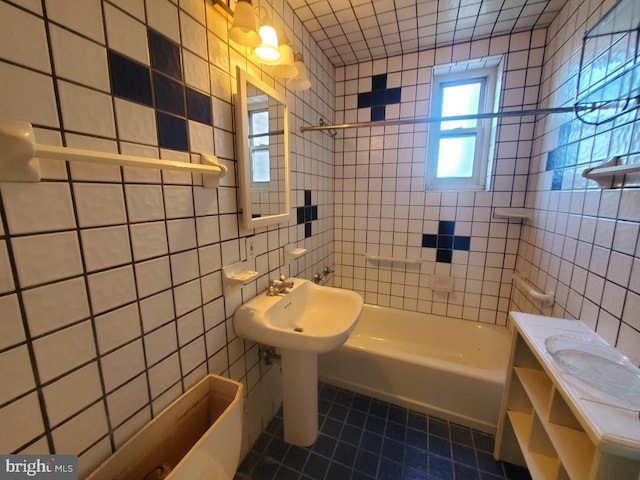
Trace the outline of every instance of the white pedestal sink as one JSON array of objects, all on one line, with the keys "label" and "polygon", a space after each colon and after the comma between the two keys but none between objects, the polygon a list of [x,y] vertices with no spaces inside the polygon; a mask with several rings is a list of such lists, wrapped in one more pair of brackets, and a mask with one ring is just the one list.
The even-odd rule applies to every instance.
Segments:
[{"label": "white pedestal sink", "polygon": [[279,348],[281,356],[283,395],[284,438],[287,443],[306,447],[314,443],[318,435],[317,366],[317,354],[333,350],[344,343],[355,326],[363,306],[363,299],[353,291],[317,285],[305,279],[292,278],[293,287],[277,295],[269,296],[264,292],[239,307],[234,315],[234,327],[237,334],[243,338]]}]

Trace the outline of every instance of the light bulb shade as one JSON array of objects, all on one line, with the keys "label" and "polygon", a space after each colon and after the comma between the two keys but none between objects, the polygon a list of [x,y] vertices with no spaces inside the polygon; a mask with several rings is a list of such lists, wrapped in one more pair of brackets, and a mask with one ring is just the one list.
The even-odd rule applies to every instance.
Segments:
[{"label": "light bulb shade", "polygon": [[280,62],[274,66],[274,75],[284,78],[291,78],[295,77],[298,73],[298,69],[294,62],[294,57],[293,50],[289,44],[281,44],[279,48],[281,56]]},{"label": "light bulb shade", "polygon": [[281,55],[279,49],[277,33],[269,21],[265,21],[258,31],[262,40],[262,43],[254,49],[254,56],[262,63],[269,65],[276,65],[279,61]]},{"label": "light bulb shade", "polygon": [[243,46],[254,48],[258,46],[262,41],[258,32],[255,12],[253,7],[249,1],[245,0],[238,0],[234,14],[232,26],[229,30],[229,38],[236,43]]},{"label": "light bulb shade", "polygon": [[287,84],[291,89],[296,90],[305,90],[310,89],[311,83],[308,77],[305,65],[301,59],[297,58],[294,65],[298,68],[298,72],[297,76],[289,80]]}]

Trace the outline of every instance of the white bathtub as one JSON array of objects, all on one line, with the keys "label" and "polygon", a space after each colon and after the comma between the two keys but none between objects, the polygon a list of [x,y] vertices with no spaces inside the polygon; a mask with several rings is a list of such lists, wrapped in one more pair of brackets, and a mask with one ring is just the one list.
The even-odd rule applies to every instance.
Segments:
[{"label": "white bathtub", "polygon": [[430,414],[490,433],[495,433],[510,350],[511,333],[504,327],[365,304],[358,324],[345,344],[336,350],[319,356],[319,379],[327,383],[425,413]]}]

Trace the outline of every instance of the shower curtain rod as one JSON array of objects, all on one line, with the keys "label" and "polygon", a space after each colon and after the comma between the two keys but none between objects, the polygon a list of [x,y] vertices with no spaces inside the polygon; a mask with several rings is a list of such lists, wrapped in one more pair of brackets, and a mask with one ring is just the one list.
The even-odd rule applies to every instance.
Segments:
[{"label": "shower curtain rod", "polygon": [[575,113],[576,111],[591,110],[595,110],[596,106],[574,106],[570,107],[561,107],[537,109],[513,111],[506,111],[465,115],[442,117],[421,117],[362,122],[329,125],[322,122],[317,126],[304,126],[300,127],[300,132],[344,129],[370,127],[403,125],[429,123],[437,123],[445,121],[453,121],[496,118],[521,116],[566,113]]}]

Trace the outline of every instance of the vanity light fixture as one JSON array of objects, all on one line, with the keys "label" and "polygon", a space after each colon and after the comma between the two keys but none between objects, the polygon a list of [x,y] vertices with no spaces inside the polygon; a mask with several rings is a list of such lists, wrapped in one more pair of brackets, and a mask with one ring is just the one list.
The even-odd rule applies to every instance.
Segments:
[{"label": "vanity light fixture", "polygon": [[237,44],[251,48],[257,48],[262,42],[261,36],[258,32],[256,16],[254,8],[250,0],[238,0],[235,11],[233,15],[233,22],[229,32],[229,38]]},{"label": "vanity light fixture", "polygon": [[301,54],[297,53],[295,56],[295,65],[298,69],[298,74],[293,78],[288,81],[288,87],[294,90],[306,90],[310,88],[311,84],[307,74],[306,68],[303,62],[303,58]]},{"label": "vanity light fixture", "polygon": [[271,17],[265,16],[258,31],[259,35],[261,38],[261,44],[256,47],[253,52],[255,58],[265,65],[275,65],[280,61],[281,55],[279,48],[278,36],[272,22]]},{"label": "vanity light fixture", "polygon": [[275,65],[273,70],[275,75],[282,78],[292,78],[298,75],[299,70],[295,63],[293,50],[286,35],[281,35],[282,40],[279,47],[281,57],[279,62]]}]

